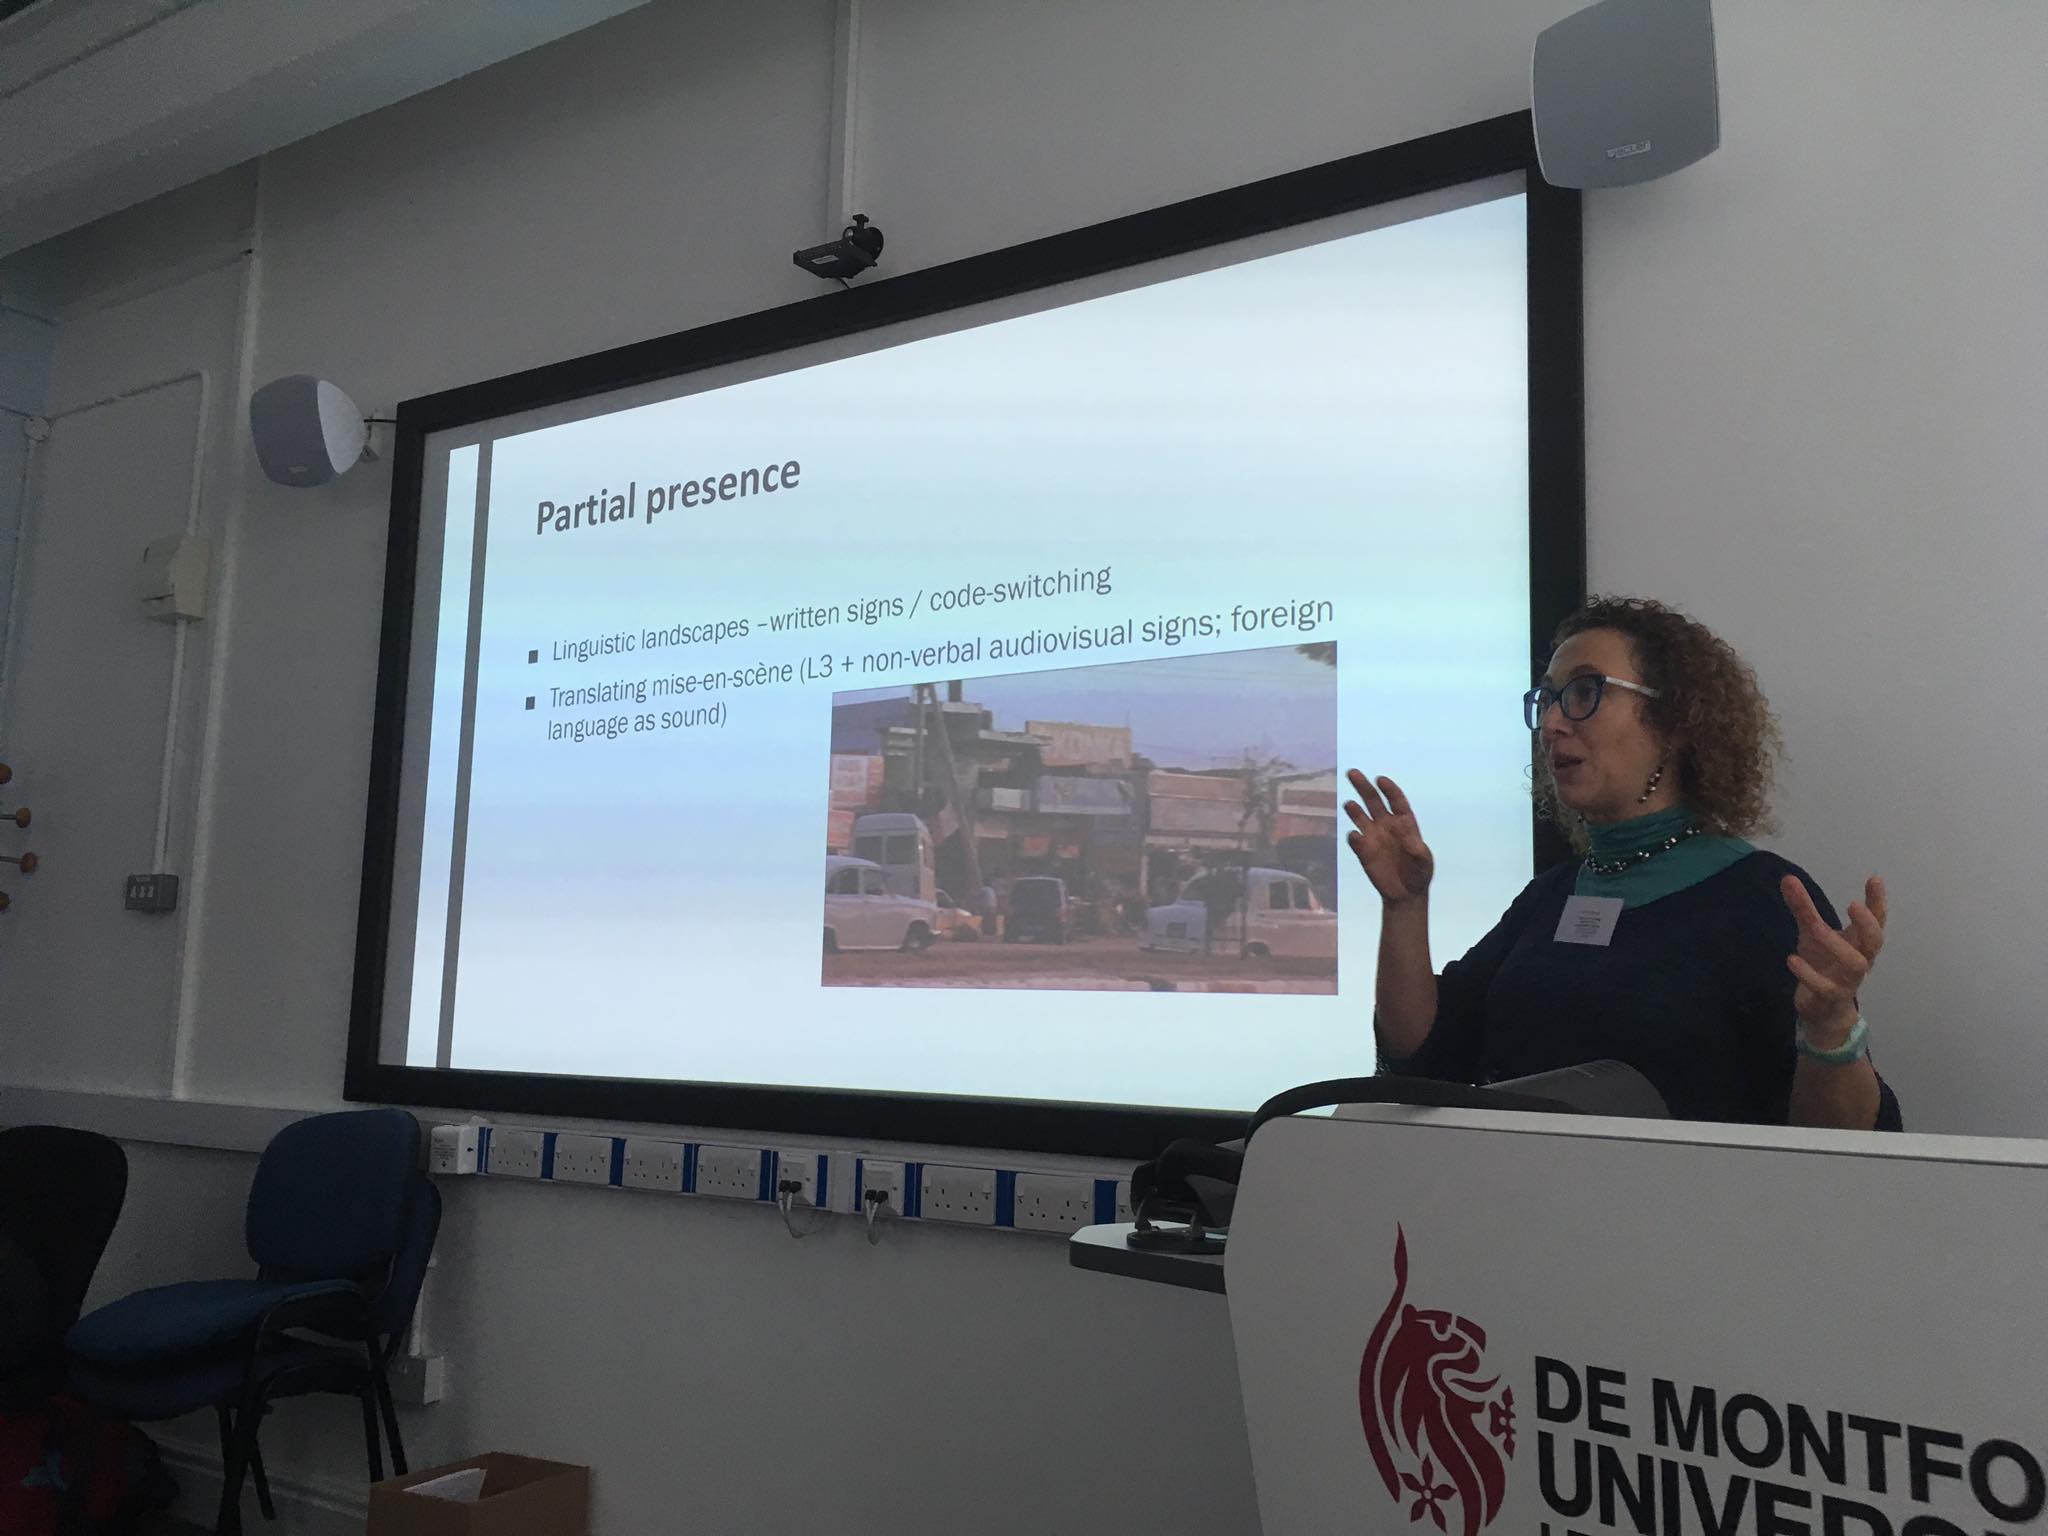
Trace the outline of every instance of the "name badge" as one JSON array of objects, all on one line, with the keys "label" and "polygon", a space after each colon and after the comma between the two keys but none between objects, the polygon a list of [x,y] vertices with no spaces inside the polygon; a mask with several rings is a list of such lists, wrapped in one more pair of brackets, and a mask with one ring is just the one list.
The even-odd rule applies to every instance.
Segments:
[{"label": "name badge", "polygon": [[1554,941],[1605,947],[1610,944],[1615,927],[1624,905],[1622,898],[1613,897],[1572,896],[1565,903]]}]

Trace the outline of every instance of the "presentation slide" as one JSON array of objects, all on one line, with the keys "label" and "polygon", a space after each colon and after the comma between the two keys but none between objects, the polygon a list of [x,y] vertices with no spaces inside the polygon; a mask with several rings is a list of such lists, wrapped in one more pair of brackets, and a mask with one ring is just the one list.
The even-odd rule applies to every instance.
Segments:
[{"label": "presentation slide", "polygon": [[1343,768],[1394,775],[1410,791],[1440,864],[1431,915],[1439,965],[1486,931],[1530,875],[1528,747],[1518,696],[1530,683],[1527,300],[1523,196],[1497,187],[1487,196],[1382,209],[901,328],[429,438],[386,1005],[386,1060],[421,1066],[1240,1110],[1300,1081],[1370,1072],[1378,900],[1342,845]]}]

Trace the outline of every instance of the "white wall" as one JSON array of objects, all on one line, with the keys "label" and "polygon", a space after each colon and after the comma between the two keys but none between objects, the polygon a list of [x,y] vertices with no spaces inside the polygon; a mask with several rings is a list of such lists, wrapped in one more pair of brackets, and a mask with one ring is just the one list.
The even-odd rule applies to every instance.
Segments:
[{"label": "white wall", "polygon": [[[1057,1241],[901,1224],[871,1248],[856,1223],[836,1220],[794,1243],[771,1211],[709,1202],[472,1180],[444,1182],[448,1202],[427,1301],[433,1349],[446,1352],[453,1386],[441,1405],[400,1411],[415,1467],[496,1447],[592,1464],[599,1531],[623,1536],[678,1531],[894,1536],[927,1530],[1002,1533],[1174,1531],[1241,1533],[1256,1525],[1223,1298],[1075,1272]],[[128,1207],[94,1287],[95,1303],[147,1283],[233,1269],[251,1160],[246,1155],[132,1144]],[[298,1530],[342,1531],[317,1515],[362,1501],[362,1438],[355,1405],[340,1398],[284,1404],[264,1425],[265,1460]],[[158,1430],[181,1470],[210,1455],[211,1420],[199,1416]],[[1165,1447],[1171,1475],[1146,1472],[1143,1446]],[[194,1516],[209,1518],[210,1490],[195,1476]]]},{"label": "white wall", "polygon": [[46,1024],[9,1043],[12,1072],[77,1087],[148,1092],[170,1086],[179,1031],[180,965],[191,910],[146,921],[122,910],[123,879],[130,873],[191,868],[195,849],[193,807],[217,626],[172,626],[146,618],[139,602],[140,554],[151,541],[184,533],[221,539],[229,420],[237,413],[236,335],[246,262],[232,257],[167,288],[79,311],[61,325],[43,410],[48,437],[35,447],[14,596],[19,616],[4,704],[4,745],[16,774],[5,794],[37,815],[29,831],[6,833],[11,848],[33,847],[45,860],[31,880],[19,880],[7,918],[8,1010],[16,1020]]},{"label": "white wall", "polygon": [[2030,674],[2048,646],[2048,543],[2043,520],[2048,440],[2037,428],[2048,397],[2048,202],[2026,190],[2048,175],[2048,10],[2006,2],[1930,9],[1905,5],[1761,6],[1768,28],[1742,25],[1752,8],[1728,6],[1722,28],[1724,152],[1638,198],[1595,199],[1587,229],[1589,551],[1596,585],[1668,595],[1719,628],[1755,665],[1783,718],[1791,763],[1779,801],[1782,847],[1845,905],[1871,871],[1885,875],[1894,900],[1888,949],[1866,998],[1880,1064],[1898,1083],[1909,1125],[1929,1131],[2048,1135],[2033,896],[2048,855],[2048,823],[2036,813],[2048,718],[2035,704]]},{"label": "white wall", "polygon": [[[1867,868],[1891,879],[1895,939],[1867,999],[1881,1058],[1918,1127],[2028,1134],[2048,1129],[2031,1087],[2048,1072],[2048,1041],[2033,1025],[2032,882],[2048,843],[2032,804],[2045,732],[2027,673],[2043,646],[2043,440],[2048,103],[2038,88],[2048,14],[2016,1],[1930,8],[1907,0],[1722,0],[1723,150],[1666,183],[1587,201],[1588,460],[1593,581],[1686,603],[1747,653],[1783,712],[1791,754],[1780,844],[1844,900]],[[1254,1517],[1220,1304],[1066,1271],[1055,1246],[956,1232],[906,1232],[874,1251],[845,1232],[793,1244],[758,1213],[551,1190],[461,1185],[457,1186],[433,1307],[458,1378],[451,1402],[411,1417],[424,1454],[497,1444],[596,1461],[602,1529],[1243,1531]],[[280,152],[262,166],[250,377],[317,368],[372,405],[807,295],[785,253],[824,224],[833,26],[825,0],[738,9],[673,0]],[[895,268],[941,260],[1525,106],[1528,43],[1573,0],[1036,5],[871,0],[864,8],[858,204],[887,228]],[[312,1106],[336,1101],[344,1039],[382,563],[384,480],[364,472],[310,495],[268,487],[241,450],[226,459],[227,562],[206,739],[175,1081],[194,1096]],[[137,1148],[141,1186],[102,1291],[233,1261],[245,1157]],[[301,1478],[353,1478],[359,1455],[347,1409],[288,1408],[273,1421],[273,1465]],[[80,1021],[58,1014],[7,1023],[7,1078],[74,1087],[91,1075],[47,1037]],[[0,925],[0,964],[28,969],[125,962],[121,941],[24,953]],[[1161,1474],[1132,1472],[1138,1438],[1173,1448]],[[125,259],[151,244],[145,222],[105,235]],[[138,1015],[131,1026],[137,1056],[161,1051],[157,1021]],[[771,1447],[782,1435],[813,1450],[794,1465]],[[71,804],[114,792],[85,778]]]}]

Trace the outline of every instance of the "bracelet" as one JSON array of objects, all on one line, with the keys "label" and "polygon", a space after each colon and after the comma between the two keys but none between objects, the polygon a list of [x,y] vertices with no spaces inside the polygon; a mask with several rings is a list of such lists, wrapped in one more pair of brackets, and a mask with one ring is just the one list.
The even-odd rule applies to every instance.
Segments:
[{"label": "bracelet", "polygon": [[1828,1065],[1839,1066],[1852,1064],[1867,1053],[1868,1024],[1860,1014],[1842,1044],[1830,1049],[1823,1049],[1810,1044],[1803,1030],[1795,1026],[1795,1049],[1801,1056]]}]

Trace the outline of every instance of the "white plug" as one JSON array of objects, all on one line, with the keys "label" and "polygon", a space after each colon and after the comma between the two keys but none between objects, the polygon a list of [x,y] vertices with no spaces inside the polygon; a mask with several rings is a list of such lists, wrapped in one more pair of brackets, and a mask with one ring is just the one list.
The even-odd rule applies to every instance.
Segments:
[{"label": "white plug", "polygon": [[433,1127],[430,1136],[429,1171],[441,1175],[474,1175],[478,1170],[479,1128],[475,1125],[442,1124]]}]

